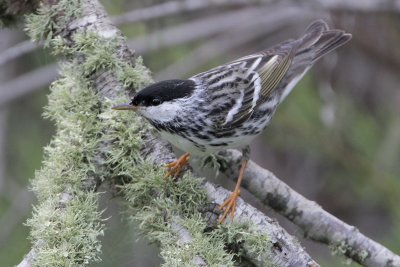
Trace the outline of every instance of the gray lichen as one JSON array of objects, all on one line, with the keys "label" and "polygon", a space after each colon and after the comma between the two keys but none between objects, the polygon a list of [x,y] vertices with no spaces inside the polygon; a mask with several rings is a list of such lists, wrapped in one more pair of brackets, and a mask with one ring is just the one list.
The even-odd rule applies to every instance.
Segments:
[{"label": "gray lichen", "polygon": [[101,213],[97,209],[97,193],[83,186],[84,181],[90,178],[96,171],[96,167],[93,161],[99,141],[97,137],[99,126],[95,110],[99,100],[92,90],[85,86],[85,82],[77,81],[74,77],[78,77],[72,68],[68,68],[64,70],[64,77],[52,84],[45,116],[53,120],[57,128],[57,132],[50,144],[45,149],[45,158],[41,170],[37,171],[35,177],[32,181],[32,187],[40,203],[36,207],[32,218],[28,220],[28,224],[31,228],[31,238],[34,243],[40,240],[42,245],[37,250],[35,261],[35,266],[68,266],[85,265],[93,261],[98,261],[101,247],[98,236],[103,234],[103,228]]}]

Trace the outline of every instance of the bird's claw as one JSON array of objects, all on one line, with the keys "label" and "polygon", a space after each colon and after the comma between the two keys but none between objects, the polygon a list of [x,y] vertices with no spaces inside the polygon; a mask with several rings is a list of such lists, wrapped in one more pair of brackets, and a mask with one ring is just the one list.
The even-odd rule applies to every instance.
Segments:
[{"label": "bird's claw", "polygon": [[219,210],[224,210],[224,212],[220,219],[219,218],[219,223],[225,222],[224,221],[228,215],[229,213],[232,220],[233,220],[236,208],[237,199],[239,198],[240,194],[240,189],[237,190],[233,191],[227,199],[220,205]]},{"label": "bird's claw", "polygon": [[184,167],[188,164],[190,158],[190,154],[189,153],[185,153],[177,159],[177,160],[165,165],[165,169],[166,167],[168,170],[168,171],[165,175],[165,177],[171,177],[169,176],[175,177],[179,175],[182,171]]}]

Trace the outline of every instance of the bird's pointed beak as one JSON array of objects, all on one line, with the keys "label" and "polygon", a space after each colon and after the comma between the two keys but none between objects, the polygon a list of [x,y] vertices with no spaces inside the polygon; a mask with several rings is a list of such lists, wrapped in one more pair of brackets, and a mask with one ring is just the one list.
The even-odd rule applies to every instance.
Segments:
[{"label": "bird's pointed beak", "polygon": [[137,106],[134,106],[128,103],[127,104],[123,104],[117,105],[112,107],[112,109],[117,110],[132,110],[136,111],[137,110]]}]

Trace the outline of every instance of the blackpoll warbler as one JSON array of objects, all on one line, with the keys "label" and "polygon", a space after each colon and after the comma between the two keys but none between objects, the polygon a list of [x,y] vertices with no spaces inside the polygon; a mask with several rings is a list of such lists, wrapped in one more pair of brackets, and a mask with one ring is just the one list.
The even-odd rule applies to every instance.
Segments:
[{"label": "blackpoll warbler", "polygon": [[188,161],[189,153],[196,154],[207,154],[230,148],[243,148],[243,160],[235,189],[229,198],[221,205],[221,209],[225,209],[220,221],[224,220],[229,213],[233,219],[236,206],[236,201],[240,193],[240,186],[250,153],[249,144],[253,139],[263,131],[270,121],[277,107],[290,92],[296,84],[319,58],[341,46],[351,39],[351,35],[341,30],[334,29],[330,30],[325,22],[321,20],[316,20],[306,30],[300,38],[283,42],[273,47],[251,55],[246,56],[226,64],[196,75],[186,80],[166,80],[151,85],[138,92],[132,99],[130,103],[112,107],[118,110],[135,110],[152,124],[159,132],[162,137],[187,153],[174,162],[169,164],[169,175],[177,175]]}]

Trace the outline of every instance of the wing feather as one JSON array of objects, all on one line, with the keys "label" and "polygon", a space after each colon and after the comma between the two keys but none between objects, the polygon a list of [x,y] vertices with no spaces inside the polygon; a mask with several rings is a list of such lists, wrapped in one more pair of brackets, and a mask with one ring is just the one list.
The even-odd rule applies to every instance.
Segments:
[{"label": "wing feather", "polygon": [[195,76],[191,78],[199,83],[204,90],[205,94],[204,98],[208,100],[208,107],[203,107],[203,110],[208,110],[207,121],[211,121],[217,133],[224,133],[236,128],[248,120],[257,109],[270,100],[271,95],[278,90],[279,98],[277,102],[281,101],[316,60],[350,40],[351,35],[339,30],[329,30],[327,24],[320,19],[311,24],[300,38],[288,40],[261,52],[249,55]]},{"label": "wing feather", "polygon": [[[228,131],[234,128],[248,120],[256,108],[263,103],[279,84],[287,72],[291,64],[293,56],[292,49],[286,46],[287,49],[281,49],[279,54],[275,51],[263,52],[244,57],[227,64],[211,70],[209,72],[198,74],[192,78],[202,80],[202,83],[207,85],[208,90],[210,90],[212,95],[216,97],[225,97],[224,101],[218,101],[218,104],[231,102],[231,105],[212,107],[222,112],[210,114],[210,119],[213,121],[214,127],[221,131]],[[222,80],[210,82],[210,77],[226,77]],[[223,75],[219,76],[218,72],[228,74],[232,79]],[[229,90],[230,94],[221,94],[222,90]]]},{"label": "wing feather", "polygon": [[[254,70],[254,77],[246,88],[245,91],[254,93],[252,94],[246,94],[253,99],[257,98],[257,101],[251,101],[247,98],[242,98],[242,104],[238,111],[230,121],[226,120],[222,127],[230,129],[233,128],[249,119],[252,114],[257,107],[266,101],[268,97],[278,85],[280,83],[290,67],[293,56],[291,51],[287,51],[289,52],[282,55],[277,55],[269,56],[268,60],[258,68]],[[255,94],[256,88],[261,85],[261,90],[258,95]],[[268,55],[264,55],[264,57],[268,57]]]}]

